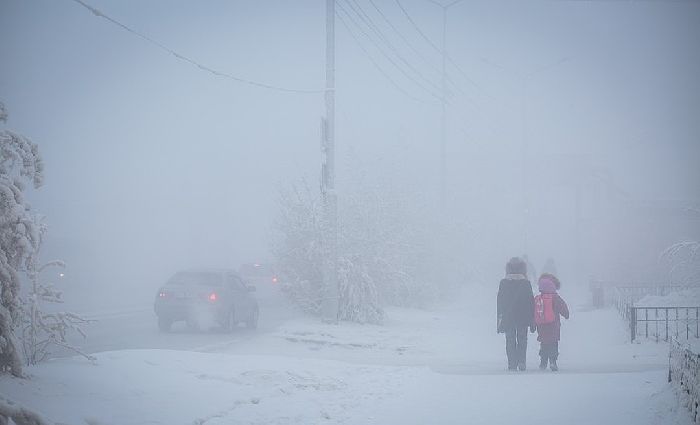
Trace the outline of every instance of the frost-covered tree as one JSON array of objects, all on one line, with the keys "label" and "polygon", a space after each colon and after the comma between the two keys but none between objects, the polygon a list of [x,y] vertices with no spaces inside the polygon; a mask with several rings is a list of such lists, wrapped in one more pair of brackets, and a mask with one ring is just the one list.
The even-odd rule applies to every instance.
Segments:
[{"label": "frost-covered tree", "polygon": [[696,285],[700,287],[700,242],[696,241],[683,241],[674,244],[667,248],[661,255],[661,259],[667,264],[669,279],[672,284],[689,285]]},{"label": "frost-covered tree", "polygon": [[[279,202],[280,208],[276,226],[276,232],[273,249],[278,269],[282,276],[285,290],[294,302],[307,312],[317,315],[321,313],[325,290],[322,273],[323,261],[323,242],[324,222],[321,198],[312,192],[307,183],[303,182],[291,186],[281,193]],[[354,253],[351,261],[348,252],[349,245],[341,242],[338,250],[339,320],[377,323],[381,321],[383,315],[375,282],[369,274],[365,256]],[[346,225],[339,228],[339,241],[348,240],[347,234],[353,232]]]},{"label": "frost-covered tree", "polygon": [[[43,165],[36,145],[26,138],[4,128],[0,133],[0,369],[16,376],[22,376],[22,366],[17,339],[14,331],[19,322],[21,309],[20,298],[20,271],[29,269],[35,258],[39,244],[41,230],[36,219],[24,197],[25,183],[30,183],[36,188],[41,186],[43,179]],[[4,123],[7,117],[5,106],[0,102],[0,120]]]},{"label": "frost-covered tree", "polygon": [[425,208],[424,203],[414,194],[397,187],[392,187],[386,180],[378,184],[372,184],[363,179],[354,179],[341,200],[340,235],[340,250],[354,264],[362,264],[363,272],[368,274],[372,281],[376,282],[376,290],[382,304],[403,306],[420,305],[434,298],[435,287],[432,278],[434,274],[431,262],[429,232],[430,226],[426,214],[422,213]]},{"label": "frost-covered tree", "polygon": [[[424,213],[424,203],[408,190],[393,187],[384,179],[375,179],[378,183],[370,183],[371,179],[364,179],[362,173],[357,173],[358,178],[347,179],[339,205],[338,238],[339,319],[367,323],[381,323],[384,316],[383,305],[420,305],[434,298],[436,290],[430,265],[432,259],[429,239],[430,227]],[[305,184],[296,184],[281,193],[273,251],[287,291],[295,302],[308,312],[319,314],[324,294],[322,274],[323,211],[321,199]]]},{"label": "frost-covered tree", "polygon": [[320,314],[323,294],[322,263],[323,212],[320,197],[314,194],[307,182],[303,181],[283,189],[279,196],[279,210],[275,225],[275,233],[272,246],[272,250],[276,260],[276,265],[283,277],[284,287],[291,299],[304,310],[313,314]]}]

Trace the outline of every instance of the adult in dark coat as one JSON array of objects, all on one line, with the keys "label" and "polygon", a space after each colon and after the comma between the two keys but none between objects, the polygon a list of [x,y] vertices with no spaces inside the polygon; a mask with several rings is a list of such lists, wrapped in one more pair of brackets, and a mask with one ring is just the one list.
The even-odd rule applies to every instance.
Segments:
[{"label": "adult in dark coat", "polygon": [[506,341],[506,352],[508,360],[508,370],[517,370],[526,370],[527,332],[529,326],[530,332],[535,332],[534,315],[534,298],[531,284],[527,277],[527,265],[521,258],[513,257],[506,265],[506,276],[500,282],[497,300],[497,333],[505,333]]}]

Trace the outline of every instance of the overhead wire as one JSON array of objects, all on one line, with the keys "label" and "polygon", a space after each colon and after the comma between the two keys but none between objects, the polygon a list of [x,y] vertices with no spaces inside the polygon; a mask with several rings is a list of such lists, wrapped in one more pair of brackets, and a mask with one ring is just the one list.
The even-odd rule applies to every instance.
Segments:
[{"label": "overhead wire", "polygon": [[443,89],[430,79],[426,77],[411,63],[406,59],[391,41],[376,24],[373,20],[356,0],[345,0],[346,2],[367,26],[371,30],[375,33],[387,48],[414,74],[424,82],[439,92]]},{"label": "overhead wire", "polygon": [[[382,56],[388,61],[411,82],[422,89],[433,97],[442,102],[442,96],[436,93],[419,81],[404,69],[386,50],[381,44],[376,41],[352,15],[339,1],[335,1],[339,9],[345,13],[347,19],[375,46]],[[355,14],[361,17],[361,14],[349,4],[348,0],[346,1]],[[366,23],[365,21],[365,26],[370,26]]]},{"label": "overhead wire", "polygon": [[[435,71],[439,73],[441,72],[441,69],[434,63],[425,57],[425,55],[409,41],[407,37],[400,31],[375,2],[374,0],[368,0],[373,7],[386,23],[408,47],[410,49],[424,62],[429,66]],[[446,76],[447,82],[451,83],[455,88],[459,89],[456,83],[449,76]]]},{"label": "overhead wire", "polygon": [[417,56],[424,62],[436,71],[440,73],[440,69],[431,61],[426,58],[419,49],[416,48],[401,31],[397,28],[380,8],[376,4],[373,0],[368,1],[387,24]]},{"label": "overhead wire", "polygon": [[[414,96],[398,84],[379,64],[365,47],[358,37],[338,11],[336,11],[336,16],[341,23],[346,29],[357,45],[361,49],[368,59],[378,71],[382,75],[390,82],[390,84],[407,97],[412,100],[421,103],[434,106],[436,104]],[[349,19],[350,17],[349,13],[341,7],[338,9],[347,15]]]},{"label": "overhead wire", "polygon": [[427,43],[440,54],[444,54],[448,62],[461,74],[463,78],[476,88],[480,90],[483,90],[454,60],[450,55],[445,52],[429,38],[411,16],[403,5],[400,0],[395,0],[396,3],[409,22]]},{"label": "overhead wire", "polygon": [[[491,125],[492,121],[485,116],[479,104],[462,90],[463,89],[447,76],[446,80],[450,81],[454,89],[459,92],[462,96],[454,96],[454,94],[450,89],[444,94],[448,97],[444,100],[456,111],[459,110],[463,113],[467,113],[467,115],[472,115],[476,114],[492,132],[496,126]],[[356,16],[359,16],[363,23],[372,30],[372,32],[385,41],[386,36],[382,34],[373,22],[367,22],[372,20],[362,9],[356,0],[351,0],[355,5],[350,4],[350,0],[345,0]],[[338,8],[344,12],[347,16],[363,34],[386,58],[386,53],[377,43],[350,14],[351,13],[337,1]],[[372,0],[368,0],[372,5],[392,29],[416,52],[418,51],[408,40],[376,5]],[[365,48],[360,44],[359,40],[355,37],[356,42],[358,42],[367,56],[372,60],[374,65],[380,69],[383,75],[392,81],[392,84],[397,85],[376,62]],[[389,56],[387,58],[390,62],[401,71],[404,71]],[[393,50],[397,49],[388,41],[388,47]],[[441,101],[443,97],[432,93],[432,95]],[[443,51],[433,44],[441,55]],[[343,22],[343,25],[348,26],[347,22]],[[401,87],[402,92],[407,93]],[[405,75],[407,73],[401,72]],[[431,43],[433,42],[428,38]]]},{"label": "overhead wire", "polygon": [[[490,103],[494,103],[495,99],[487,93],[475,82],[467,74],[454,60],[447,52],[445,52],[438,46],[425,33],[416,22],[401,2],[400,0],[395,0],[395,2],[401,10],[407,20],[424,40],[439,54],[444,54],[446,59],[462,76],[466,80],[480,92],[480,96]],[[464,93],[459,87],[455,87],[464,95],[460,97],[454,97],[453,100],[461,103],[463,107],[469,106],[469,109],[483,120],[488,123],[489,127],[496,128],[499,126],[494,126],[492,120],[487,117],[484,113],[481,106]],[[460,98],[468,103],[468,105],[463,102],[459,102]],[[460,108],[456,103],[450,106]],[[462,112],[467,112],[463,108]]]},{"label": "overhead wire", "polygon": [[[349,25],[337,11],[336,15],[358,45],[368,58],[377,69],[386,79],[390,81],[392,85],[404,94],[413,100],[432,105],[436,105],[433,103],[429,103],[410,94],[397,83],[391,77],[378,63],[372,56],[359,39],[351,29]],[[486,117],[475,102],[467,96],[461,88],[454,83],[455,88],[463,95],[463,100],[467,101],[469,108],[472,112],[467,112],[468,115],[473,115],[474,113],[482,119],[491,133],[495,133],[495,126],[490,125],[491,121]],[[354,25],[369,41],[373,43],[382,54],[386,55],[367,32],[361,27],[355,19],[351,16],[349,11],[342,5],[337,2],[338,10],[342,11],[347,17],[347,18],[352,20]],[[460,101],[459,104],[455,104],[452,102],[447,102],[452,108],[466,112],[463,108],[468,105]],[[358,15],[358,11],[353,9],[353,12]],[[366,26],[370,26],[364,20],[363,20]],[[392,65],[396,66],[396,63],[392,61]],[[440,96],[437,100],[443,100]],[[388,24],[392,25],[389,20]],[[372,5],[376,8],[376,4]],[[352,5],[347,5],[352,8]],[[378,12],[382,13],[379,9]],[[391,61],[388,57],[387,59]],[[454,99],[458,100],[459,98]]]},{"label": "overhead wire", "polygon": [[302,89],[285,87],[256,81],[240,77],[224,72],[203,64],[170,48],[163,44],[136,30],[122,23],[82,0],[72,0],[76,3],[90,11],[93,15],[104,19],[126,31],[144,40],[154,46],[172,55],[180,60],[191,64],[204,71],[213,75],[260,88],[282,92],[305,94],[314,94],[323,93],[324,89]]}]

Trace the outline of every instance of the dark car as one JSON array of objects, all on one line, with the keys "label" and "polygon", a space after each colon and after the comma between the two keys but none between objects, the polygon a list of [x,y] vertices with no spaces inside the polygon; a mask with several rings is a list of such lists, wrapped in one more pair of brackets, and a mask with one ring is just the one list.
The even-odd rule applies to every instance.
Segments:
[{"label": "dark car", "polygon": [[154,306],[155,312],[158,317],[158,326],[161,331],[169,331],[173,323],[177,321],[186,321],[191,328],[198,328],[209,325],[217,325],[229,331],[236,327],[240,322],[245,323],[248,328],[257,328],[259,313],[258,303],[251,293],[256,288],[246,286],[241,278],[235,271],[215,269],[202,269],[176,272],[157,293]]}]

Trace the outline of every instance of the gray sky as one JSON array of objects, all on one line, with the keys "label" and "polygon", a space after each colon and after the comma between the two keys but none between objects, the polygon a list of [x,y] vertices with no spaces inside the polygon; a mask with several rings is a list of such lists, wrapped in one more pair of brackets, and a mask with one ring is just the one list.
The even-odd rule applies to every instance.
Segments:
[{"label": "gray sky", "polygon": [[[48,249],[80,266],[86,280],[119,268],[118,278],[150,279],[182,266],[201,264],[230,265],[265,258],[277,187],[304,176],[315,184],[319,171],[319,119],[323,112],[323,95],[282,93],[260,89],[216,77],[161,51],[68,0],[0,0],[0,96],[10,111],[9,126],[38,142],[46,164],[46,186],[32,199],[51,225]],[[700,200],[700,79],[700,2],[532,1],[466,2],[449,9],[447,43],[449,54],[469,79],[449,64],[449,76],[460,89],[448,111],[448,165],[451,195],[456,211],[479,209],[475,216],[490,216],[522,190],[522,160],[536,173],[569,168],[561,163],[586,161],[609,170],[619,187],[637,199]],[[324,1],[89,1],[92,6],[173,49],[214,68],[245,78],[287,87],[318,89],[324,87]],[[345,168],[357,161],[403,177],[403,182],[429,194],[437,190],[439,154],[439,109],[433,96],[403,76],[348,22],[383,70],[408,93],[432,104],[419,103],[403,95],[373,66],[339,21],[337,31],[337,133],[341,186]],[[366,0],[357,1],[426,79],[439,86],[440,57],[407,20],[393,0],[374,1],[420,55],[403,44]],[[440,42],[441,11],[424,0],[401,1],[428,38]],[[548,193],[548,187],[534,187],[533,192]],[[523,133],[527,141],[527,155],[523,155]]]}]

